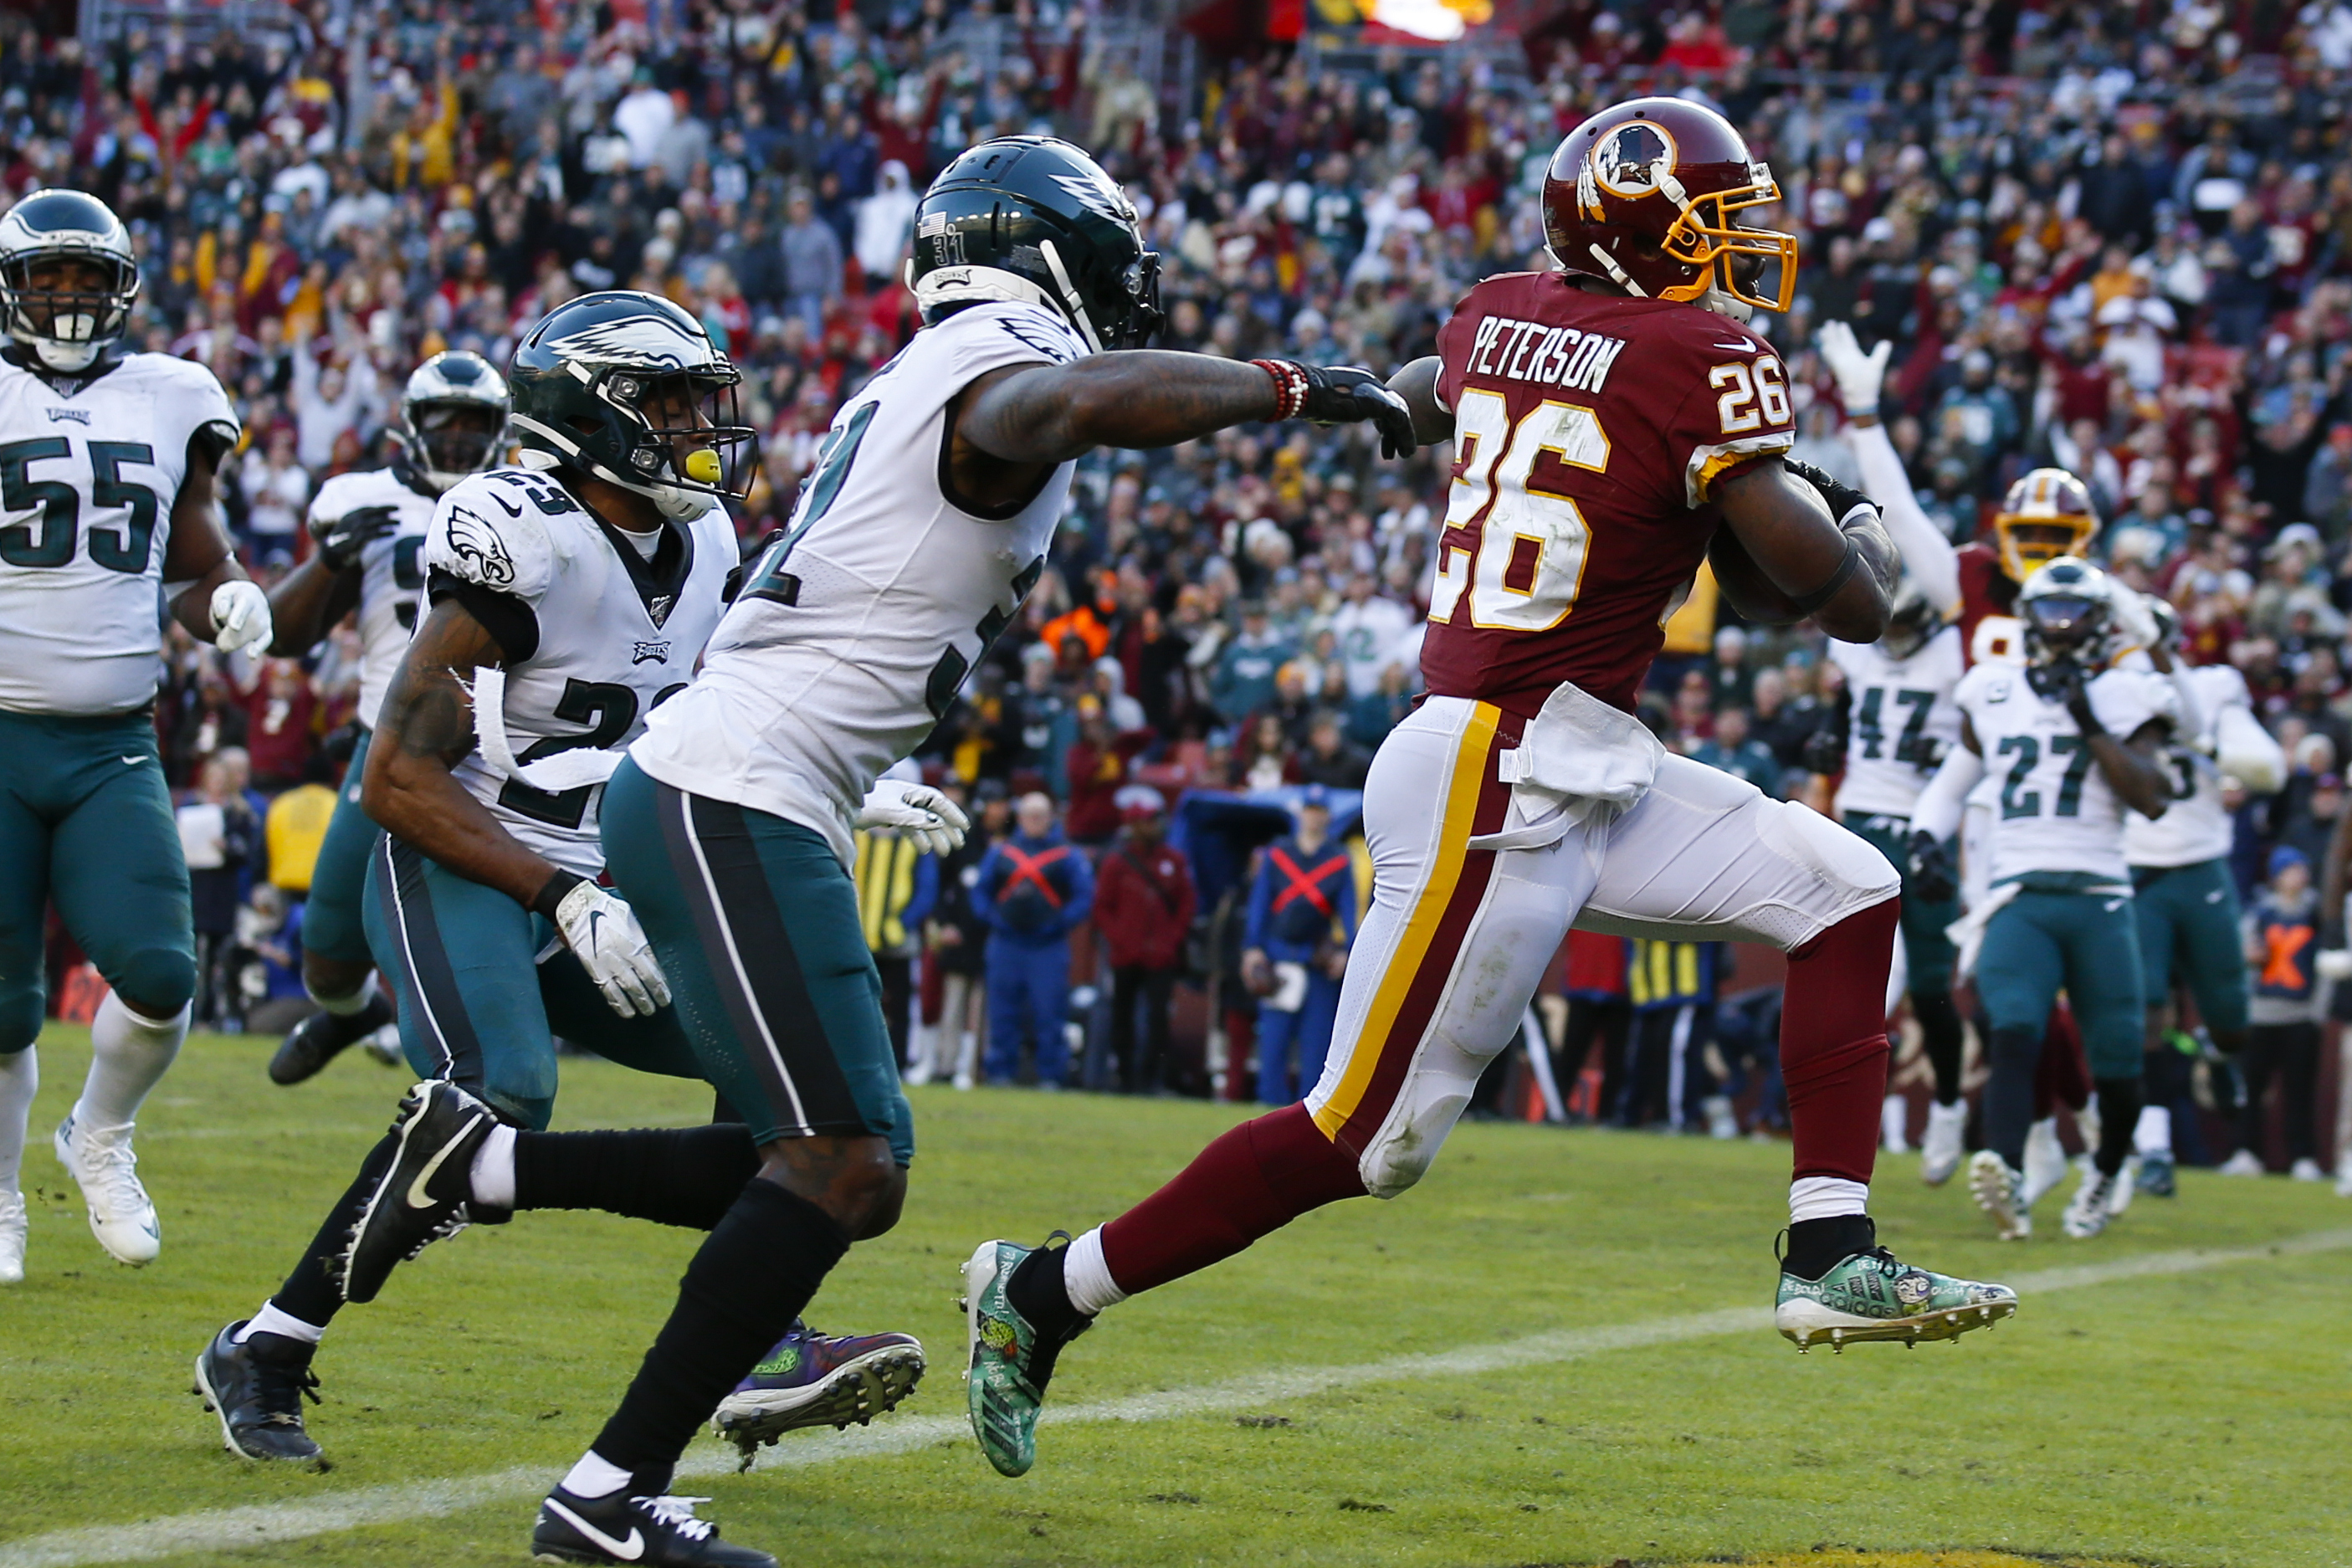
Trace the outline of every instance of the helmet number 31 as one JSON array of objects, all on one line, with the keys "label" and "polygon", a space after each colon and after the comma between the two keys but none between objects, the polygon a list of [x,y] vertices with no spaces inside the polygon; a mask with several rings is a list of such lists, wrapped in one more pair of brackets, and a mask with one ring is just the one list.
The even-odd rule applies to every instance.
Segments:
[{"label": "helmet number 31", "polygon": [[1558,401],[1545,401],[1514,424],[1503,395],[1476,388],[1462,390],[1454,413],[1459,464],[1451,488],[1429,619],[1453,623],[1466,599],[1469,626],[1538,633],[1559,625],[1573,607],[1590,545],[1590,527],[1571,498],[1536,482],[1537,464],[1548,453],[1558,465],[1601,473],[1608,466],[1609,442],[1592,408]]}]

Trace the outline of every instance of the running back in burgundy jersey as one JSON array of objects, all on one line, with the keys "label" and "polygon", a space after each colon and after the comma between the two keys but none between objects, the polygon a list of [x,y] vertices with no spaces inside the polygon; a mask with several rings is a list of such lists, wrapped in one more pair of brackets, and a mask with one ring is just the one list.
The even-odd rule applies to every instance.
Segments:
[{"label": "running back in burgundy jersey", "polygon": [[1431,694],[1483,700],[1529,716],[1562,681],[1630,711],[1663,638],[1664,621],[1695,576],[1720,521],[1712,489],[1727,477],[1794,442],[1785,367],[1767,342],[1741,324],[1694,304],[1591,293],[1559,273],[1522,273],[1492,278],[1470,290],[1439,335],[1438,399],[1454,415],[1455,459],[1422,668]]},{"label": "running back in burgundy jersey", "polygon": [[1957,552],[1962,595],[1961,612],[1958,623],[1964,657],[1969,666],[1983,663],[2022,665],[2026,660],[2023,641],[2023,625],[2013,610],[2019,584],[2005,574],[1997,552],[1982,543],[1969,543]]}]

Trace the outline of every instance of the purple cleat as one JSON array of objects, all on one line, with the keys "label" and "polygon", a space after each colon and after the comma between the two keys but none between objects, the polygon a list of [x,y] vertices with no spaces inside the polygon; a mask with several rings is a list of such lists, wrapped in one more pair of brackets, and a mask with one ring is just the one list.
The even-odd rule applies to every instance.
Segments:
[{"label": "purple cleat", "polygon": [[920,1343],[910,1335],[894,1332],[833,1338],[797,1321],[717,1409],[713,1422],[718,1434],[737,1445],[748,1471],[761,1445],[773,1445],[784,1432],[804,1428],[868,1424],[874,1416],[892,1409],[914,1392],[927,1365]]}]

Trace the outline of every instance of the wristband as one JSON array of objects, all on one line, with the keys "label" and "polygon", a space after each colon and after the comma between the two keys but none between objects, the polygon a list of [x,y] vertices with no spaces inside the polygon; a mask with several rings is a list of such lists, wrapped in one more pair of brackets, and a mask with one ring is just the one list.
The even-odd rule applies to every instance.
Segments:
[{"label": "wristband", "polygon": [[1275,384],[1277,407],[1274,416],[1276,421],[1286,421],[1297,417],[1304,406],[1309,393],[1309,381],[1302,367],[1288,361],[1260,359],[1249,363],[1266,373]]},{"label": "wristband", "polygon": [[575,888],[585,882],[588,879],[558,868],[530,903],[531,910],[552,921],[556,921],[558,909],[563,900]]},{"label": "wristband", "polygon": [[1834,597],[1853,575],[1861,564],[1861,552],[1851,537],[1844,538],[1844,553],[1841,563],[1824,584],[1810,594],[1790,596],[1793,604],[1805,615],[1811,615]]}]

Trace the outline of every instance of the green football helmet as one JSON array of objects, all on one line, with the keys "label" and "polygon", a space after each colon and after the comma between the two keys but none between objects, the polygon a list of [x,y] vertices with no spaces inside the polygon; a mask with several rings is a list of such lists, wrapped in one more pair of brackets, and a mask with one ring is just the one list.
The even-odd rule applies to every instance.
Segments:
[{"label": "green football helmet", "polygon": [[[507,376],[512,397],[512,426],[524,466],[543,469],[568,468],[649,497],[667,517],[683,520],[704,514],[725,499],[743,500],[756,479],[758,431],[741,422],[737,405],[740,374],[698,320],[667,299],[641,291],[615,290],[586,294],[556,307],[532,327],[516,351]],[[653,413],[682,391],[691,398],[694,413],[687,422],[656,423]]]},{"label": "green football helmet", "polygon": [[1144,347],[1165,320],[1160,307],[1159,255],[1145,248],[1139,215],[1125,195],[1095,161],[1073,144],[1050,137],[1014,135],[982,143],[960,155],[936,178],[918,207],[907,280],[927,324],[961,305],[1013,300],[1039,305],[1064,314],[1096,351]]}]

